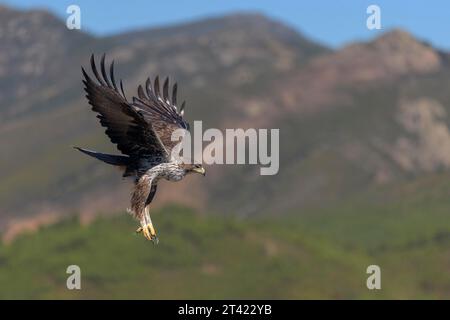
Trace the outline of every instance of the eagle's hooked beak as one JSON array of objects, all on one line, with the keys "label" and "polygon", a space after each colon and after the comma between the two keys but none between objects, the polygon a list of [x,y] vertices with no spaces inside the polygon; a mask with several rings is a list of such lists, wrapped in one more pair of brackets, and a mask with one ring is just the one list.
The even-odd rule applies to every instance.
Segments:
[{"label": "eagle's hooked beak", "polygon": [[204,168],[202,167],[198,168],[196,168],[192,169],[192,171],[203,175],[204,177],[206,174],[206,172]]}]

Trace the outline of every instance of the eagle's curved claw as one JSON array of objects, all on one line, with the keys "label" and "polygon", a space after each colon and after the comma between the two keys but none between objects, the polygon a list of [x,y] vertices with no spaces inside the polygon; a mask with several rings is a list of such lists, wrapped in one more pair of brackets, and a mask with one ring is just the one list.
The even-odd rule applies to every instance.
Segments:
[{"label": "eagle's curved claw", "polygon": [[151,240],[155,246],[156,245],[159,243],[159,238],[155,235],[151,237]]},{"label": "eagle's curved claw", "polygon": [[139,227],[136,231],[136,233],[141,233],[141,231],[146,239],[151,241],[155,244],[159,244],[159,240],[157,236],[154,228],[152,224],[147,224],[142,227]]}]

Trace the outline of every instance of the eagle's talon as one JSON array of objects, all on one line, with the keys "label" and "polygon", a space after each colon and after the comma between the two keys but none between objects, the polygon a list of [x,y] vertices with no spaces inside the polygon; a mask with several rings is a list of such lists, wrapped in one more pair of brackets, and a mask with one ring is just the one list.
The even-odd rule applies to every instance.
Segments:
[{"label": "eagle's talon", "polygon": [[157,236],[154,228],[153,225],[149,224],[147,224],[143,226],[138,228],[136,231],[136,233],[141,233],[141,231],[146,239],[151,241],[155,244],[159,244],[159,240]]}]

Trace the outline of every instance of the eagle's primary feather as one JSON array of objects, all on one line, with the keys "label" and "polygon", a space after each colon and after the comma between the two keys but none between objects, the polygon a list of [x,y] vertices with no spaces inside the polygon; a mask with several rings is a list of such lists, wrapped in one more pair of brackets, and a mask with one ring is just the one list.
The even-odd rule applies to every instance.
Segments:
[{"label": "eagle's primary feather", "polygon": [[177,107],[177,93],[178,87],[176,83],[172,86],[171,96],[169,95],[170,87],[169,78],[165,79],[162,88],[162,96],[158,76],[154,80],[152,85],[150,78],[146,79],[145,88],[140,84],[137,91],[138,95],[129,102],[125,95],[122,80],[120,80],[120,91],[116,83],[114,73],[114,61],[111,62],[108,75],[105,65],[105,55],[101,57],[99,74],[93,54],[90,60],[91,69],[95,79],[91,78],[82,66],[86,96],[101,125],[106,128],[105,133],[123,155],[111,155],[76,147],[82,152],[109,164],[125,167],[124,176],[131,176],[135,178],[135,186],[132,194],[131,211],[134,216],[141,221],[142,229],[147,238],[155,239],[154,230],[147,207],[154,197],[158,180],[162,178],[172,181],[180,181],[187,173],[196,172],[204,174],[204,170],[200,165],[186,164],[172,158],[171,153],[178,142],[171,139],[173,132],[178,129],[189,130],[189,125],[183,118],[185,102],[183,102],[179,111]]}]

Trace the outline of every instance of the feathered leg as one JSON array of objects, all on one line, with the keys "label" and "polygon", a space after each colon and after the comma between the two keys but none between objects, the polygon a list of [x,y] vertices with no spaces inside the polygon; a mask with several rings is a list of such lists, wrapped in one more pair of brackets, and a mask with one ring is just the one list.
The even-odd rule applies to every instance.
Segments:
[{"label": "feathered leg", "polygon": [[159,240],[157,236],[156,237],[156,232],[151,219],[148,206],[146,206],[145,209],[144,217],[141,221],[141,227],[136,230],[137,234],[138,233],[142,232],[147,239],[152,241],[154,244],[158,244]]},{"label": "feathered leg", "polygon": [[148,175],[145,175],[140,178],[135,187],[132,195],[131,204],[131,211],[134,216],[140,221],[141,227],[136,230],[137,234],[138,233],[142,232],[145,237],[149,240],[153,241],[156,245],[159,241],[156,236],[156,232],[151,220],[148,205],[153,197],[156,191],[156,185],[152,185],[153,177]]}]

